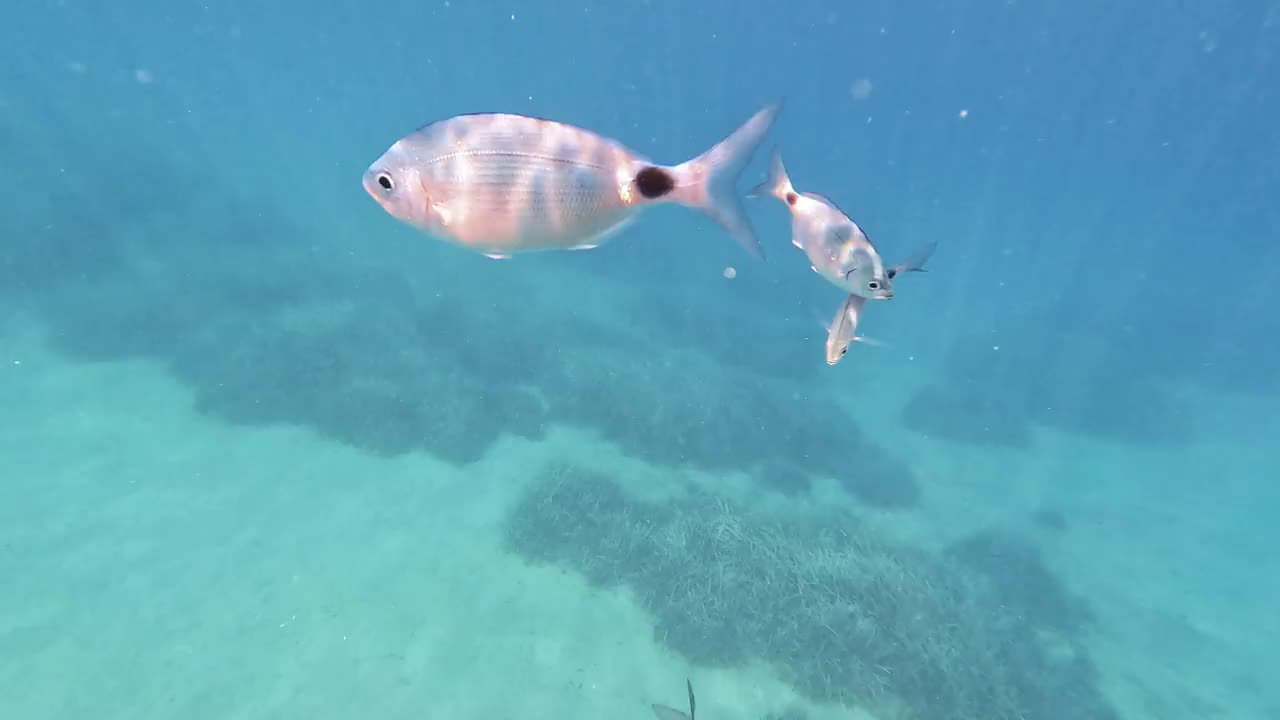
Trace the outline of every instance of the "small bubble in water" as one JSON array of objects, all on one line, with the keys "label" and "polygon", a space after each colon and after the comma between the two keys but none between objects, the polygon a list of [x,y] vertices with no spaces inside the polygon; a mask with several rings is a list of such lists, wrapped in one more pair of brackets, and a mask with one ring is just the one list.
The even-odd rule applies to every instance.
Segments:
[{"label": "small bubble in water", "polygon": [[737,273],[735,268],[730,266],[725,268],[723,272],[723,276],[727,279],[732,279],[736,278]]}]

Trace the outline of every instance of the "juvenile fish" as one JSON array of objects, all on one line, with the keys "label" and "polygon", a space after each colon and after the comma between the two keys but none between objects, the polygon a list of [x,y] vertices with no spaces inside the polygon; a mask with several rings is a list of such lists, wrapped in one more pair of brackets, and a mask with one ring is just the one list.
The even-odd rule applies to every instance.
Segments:
[{"label": "juvenile fish", "polygon": [[[873,345],[881,345],[878,341],[856,334],[857,327],[866,298],[850,293],[841,304],[828,327],[825,349],[827,365],[835,365],[847,352],[849,345],[853,342],[861,342]],[[884,275],[891,280],[904,272],[924,272],[924,265],[937,246],[936,240],[907,260],[888,269]]]},{"label": "juvenile fish", "polygon": [[851,342],[859,341],[874,344],[872,340],[856,335],[857,327],[866,298],[852,294],[848,294],[837,310],[828,328],[825,347],[826,363],[832,366],[839,362],[847,352]]},{"label": "juvenile fish", "polygon": [[775,148],[772,154],[767,180],[748,193],[755,197],[767,195],[777,198],[787,206],[792,216],[792,244],[804,251],[811,263],[812,269],[845,292],[866,299],[891,299],[893,295],[891,276],[885,269],[882,259],[861,228],[825,196],[809,192],[797,193],[785,170],[779,150]]},{"label": "juvenile fish", "polygon": [[779,103],[761,109],[725,139],[697,157],[674,166],[656,164],[614,140],[568,124],[515,114],[474,114],[457,116],[427,125],[394,143],[363,175],[363,188],[392,216],[431,235],[499,259],[527,251],[594,248],[633,219],[641,208],[670,201],[700,210],[718,223],[752,255],[763,258],[763,252],[734,185],[778,115]]}]

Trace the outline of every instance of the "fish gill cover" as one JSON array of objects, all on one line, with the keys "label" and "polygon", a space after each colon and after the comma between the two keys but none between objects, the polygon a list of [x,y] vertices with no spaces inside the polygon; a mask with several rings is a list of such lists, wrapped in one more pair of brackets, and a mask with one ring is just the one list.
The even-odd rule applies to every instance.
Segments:
[{"label": "fish gill cover", "polygon": [[511,514],[506,530],[507,548],[534,563],[552,563],[581,573],[597,587],[627,587],[655,620],[655,638],[695,663],[729,667],[756,659],[771,663],[801,692],[818,701],[837,701],[865,706],[882,718],[947,718],[951,720],[1107,720],[1118,717],[1097,687],[1096,671],[1079,638],[1089,621],[1088,609],[1057,582],[1022,541],[1003,533],[983,533],[939,555],[892,542],[846,518],[802,523],[754,515],[724,498],[698,492],[659,504],[633,499],[618,481],[573,465],[557,464],[545,469]]}]

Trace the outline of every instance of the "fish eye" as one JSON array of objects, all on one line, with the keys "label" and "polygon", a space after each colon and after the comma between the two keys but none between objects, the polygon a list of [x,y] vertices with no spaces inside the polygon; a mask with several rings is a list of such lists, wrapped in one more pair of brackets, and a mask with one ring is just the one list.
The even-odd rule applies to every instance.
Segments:
[{"label": "fish eye", "polygon": [[388,173],[382,172],[377,177],[377,182],[384,190],[389,191],[394,190],[394,183],[391,177]]},{"label": "fish eye", "polygon": [[847,354],[848,348],[847,346],[841,349],[841,356],[843,356]]},{"label": "fish eye", "polygon": [[869,289],[874,290],[878,290],[880,287],[880,282],[873,280],[868,283]]}]

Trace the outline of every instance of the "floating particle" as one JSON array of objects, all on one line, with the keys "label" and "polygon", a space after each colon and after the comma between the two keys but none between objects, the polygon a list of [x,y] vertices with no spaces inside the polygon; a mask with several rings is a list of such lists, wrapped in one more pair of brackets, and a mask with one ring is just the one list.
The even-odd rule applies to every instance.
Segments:
[{"label": "floating particle", "polygon": [[864,77],[855,80],[851,85],[850,92],[853,99],[859,101],[867,99],[872,92],[873,86],[870,80]]},{"label": "floating particle", "polygon": [[134,70],[134,77],[137,82],[141,84],[149,84],[153,82],[154,78],[153,74],[149,70],[142,68]]},{"label": "floating particle", "polygon": [[965,109],[961,109],[958,115],[960,119],[964,119],[967,118],[969,110]]},{"label": "floating particle", "polygon": [[723,272],[723,276],[727,279],[732,279],[736,278],[737,273],[734,267],[730,266],[725,268]]}]

